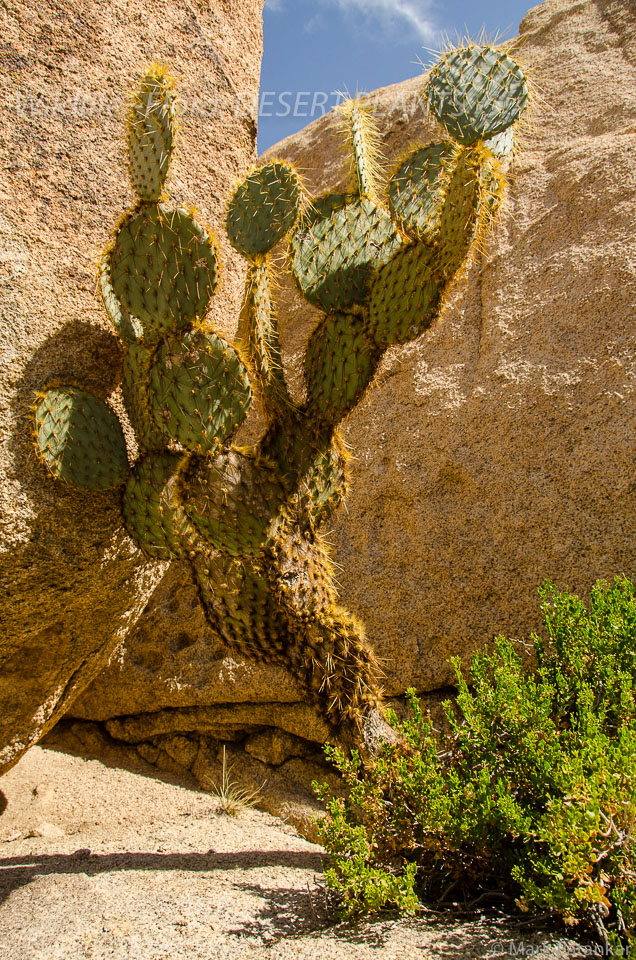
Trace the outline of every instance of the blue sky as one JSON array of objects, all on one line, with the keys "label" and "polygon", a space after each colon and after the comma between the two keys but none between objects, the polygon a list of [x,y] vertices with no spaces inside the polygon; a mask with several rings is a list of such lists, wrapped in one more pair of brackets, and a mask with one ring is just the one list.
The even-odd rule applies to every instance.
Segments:
[{"label": "blue sky", "polygon": [[264,11],[264,53],[262,70],[258,145],[260,152],[304,126],[337,102],[336,92],[346,89],[351,93],[367,91],[417,75],[422,71],[417,58],[429,63],[431,55],[426,48],[438,48],[444,33],[454,38],[458,33],[476,35],[483,26],[489,34],[498,31],[508,37],[516,36],[520,19],[537,0],[489,0],[485,3],[466,0],[266,0]]}]

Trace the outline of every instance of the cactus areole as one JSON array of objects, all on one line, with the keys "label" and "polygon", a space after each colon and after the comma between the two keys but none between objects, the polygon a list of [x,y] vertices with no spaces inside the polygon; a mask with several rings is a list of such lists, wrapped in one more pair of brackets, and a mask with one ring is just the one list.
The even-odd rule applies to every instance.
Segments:
[{"label": "cactus areole", "polygon": [[[249,330],[243,352],[203,324],[219,275],[216,240],[191,212],[171,206],[165,188],[175,137],[174,87],[164,68],[152,67],[143,77],[128,116],[129,170],[137,201],[121,220],[100,262],[99,283],[104,305],[124,347],[122,394],[139,450],[137,461],[130,467],[121,426],[109,404],[76,386],[48,386],[36,396],[34,433],[37,453],[55,479],[92,491],[121,487],[125,527],[142,552],[152,558],[183,558],[190,563],[209,624],[233,652],[249,660],[280,664],[291,671],[335,732],[347,743],[362,739],[365,720],[382,706],[378,665],[361,623],[338,603],[331,560],[320,530],[347,493],[347,454],[337,429],[370,384],[384,349],[420,336],[438,316],[446,291],[499,207],[503,188],[502,143],[512,144],[511,127],[525,109],[528,88],[520,66],[498,49],[470,45],[444,55],[431,72],[424,95],[448,137],[404,157],[385,189],[378,179],[377,130],[364,101],[350,101],[339,108],[352,156],[351,193],[309,198],[296,171],[286,162],[271,162],[249,173],[229,201],[226,228],[231,244],[249,264],[245,304]],[[324,311],[305,353],[306,402],[296,402],[289,393],[282,364],[274,299],[272,248],[287,237],[291,270],[301,296]],[[263,436],[252,448],[232,447],[232,440],[256,394],[268,423]]]}]

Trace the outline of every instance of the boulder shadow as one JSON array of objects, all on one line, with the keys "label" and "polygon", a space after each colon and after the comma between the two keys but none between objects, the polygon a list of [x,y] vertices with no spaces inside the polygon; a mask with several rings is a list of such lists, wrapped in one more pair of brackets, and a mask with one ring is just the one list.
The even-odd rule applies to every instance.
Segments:
[{"label": "boulder shadow", "polygon": [[184,871],[193,873],[216,871],[242,871],[265,867],[278,867],[292,869],[321,869],[321,855],[310,851],[268,850],[251,850],[234,853],[218,853],[212,850],[206,852],[166,853],[125,852],[106,854],[93,854],[90,849],[81,848],[69,854],[54,854],[22,855],[0,859],[0,905],[15,891],[40,877],[82,874],[92,878],[104,873],[127,871]]}]

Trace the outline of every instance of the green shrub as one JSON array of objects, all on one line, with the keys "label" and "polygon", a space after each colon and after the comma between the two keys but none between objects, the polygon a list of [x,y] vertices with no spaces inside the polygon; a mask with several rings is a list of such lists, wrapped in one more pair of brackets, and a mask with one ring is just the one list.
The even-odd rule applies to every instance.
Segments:
[{"label": "green shrub", "polygon": [[349,758],[329,745],[325,750],[348,786],[346,799],[333,797],[325,786],[314,785],[328,808],[319,832],[331,862],[325,880],[339,896],[342,916],[349,917],[391,906],[412,914],[422,902],[463,901],[510,895],[521,910],[560,915],[567,925],[582,922],[595,931],[607,948],[631,944],[636,916],[636,875],[634,861],[634,825],[636,810],[636,600],[632,582],[618,577],[611,587],[600,581],[592,590],[588,612],[581,601],[547,583],[540,589],[545,637],[532,636],[536,660],[533,671],[525,666],[512,641],[498,637],[492,650],[473,656],[468,680],[456,659],[457,701],[444,703],[448,732],[438,733],[424,714],[413,690],[408,691],[411,718],[401,723],[393,713],[389,720],[402,737],[398,745],[385,745],[382,755],[363,764],[355,751]]}]

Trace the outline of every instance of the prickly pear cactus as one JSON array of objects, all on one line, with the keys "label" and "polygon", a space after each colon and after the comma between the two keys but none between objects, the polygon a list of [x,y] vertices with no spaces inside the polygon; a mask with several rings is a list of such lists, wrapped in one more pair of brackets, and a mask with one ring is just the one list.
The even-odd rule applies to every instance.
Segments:
[{"label": "prickly pear cactus", "polygon": [[[361,623],[339,605],[328,550],[319,530],[346,494],[348,454],[338,434],[338,424],[354,408],[371,380],[385,348],[417,337],[436,320],[448,289],[499,207],[504,183],[501,159],[511,151],[512,125],[525,109],[528,92],[521,68],[502,50],[472,45],[445,54],[429,75],[425,96],[449,138],[411,152],[383,185],[378,160],[378,134],[368,109],[356,99],[339,107],[351,158],[350,192],[308,198],[298,174],[287,162],[272,162],[248,174],[229,201],[226,228],[231,243],[248,264],[245,304],[248,336],[240,349],[212,331],[204,320],[219,277],[215,240],[193,212],[171,206],[165,187],[174,141],[173,85],[163,68],[153,68],[143,77],[128,118],[129,171],[137,202],[120,221],[99,265],[99,285],[106,310],[120,337],[124,353],[122,395],[139,453],[130,469],[122,430],[110,406],[77,387],[51,386],[36,397],[35,438],[39,455],[54,477],[92,491],[122,486],[123,518],[130,535],[147,556],[189,560],[209,622],[232,650],[251,660],[282,664],[292,671],[337,734],[350,744],[362,738],[364,725],[381,704],[378,665]],[[308,344],[305,360],[306,401],[294,401],[284,377],[275,306],[273,249],[287,238],[292,273],[301,296],[325,311]],[[268,425],[262,439],[251,448],[232,446],[232,439],[247,414],[254,394],[260,402]]]}]

